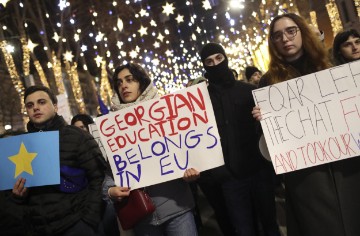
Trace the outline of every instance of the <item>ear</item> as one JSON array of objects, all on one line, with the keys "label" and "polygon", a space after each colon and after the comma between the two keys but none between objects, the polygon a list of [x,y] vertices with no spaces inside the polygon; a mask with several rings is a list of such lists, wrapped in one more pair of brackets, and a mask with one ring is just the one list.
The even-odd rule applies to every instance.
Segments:
[{"label": "ear", "polygon": [[57,104],[54,104],[54,109],[57,114],[58,108]]}]

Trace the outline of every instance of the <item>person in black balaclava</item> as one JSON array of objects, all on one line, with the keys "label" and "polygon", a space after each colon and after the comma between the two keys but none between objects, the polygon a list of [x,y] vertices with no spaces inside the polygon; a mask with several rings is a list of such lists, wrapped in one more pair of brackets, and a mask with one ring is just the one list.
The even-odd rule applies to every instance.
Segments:
[{"label": "person in black balaclava", "polygon": [[[205,75],[209,83],[208,90],[213,107],[216,121],[221,141],[225,164],[224,166],[202,172],[198,184],[213,207],[220,226],[225,235],[257,235],[258,228],[262,229],[264,235],[279,236],[279,229],[276,221],[275,198],[272,180],[273,169],[270,163],[261,156],[258,145],[259,138],[256,131],[257,124],[254,120],[251,113],[252,109],[255,105],[252,96],[252,90],[257,88],[254,85],[235,80],[234,76],[228,65],[228,59],[222,46],[216,43],[208,43],[202,49],[200,54],[203,65],[206,71]],[[231,227],[227,226],[229,231],[234,228],[235,232],[224,232],[224,221],[230,221]],[[259,221],[261,226],[256,225]]]},{"label": "person in black balaclava", "polygon": [[219,85],[232,86],[235,81],[235,79],[231,70],[228,66],[228,59],[222,46],[218,44],[214,43],[209,43],[205,45],[201,52],[201,59],[203,63],[204,67],[207,72],[205,73],[205,77],[212,83]]}]

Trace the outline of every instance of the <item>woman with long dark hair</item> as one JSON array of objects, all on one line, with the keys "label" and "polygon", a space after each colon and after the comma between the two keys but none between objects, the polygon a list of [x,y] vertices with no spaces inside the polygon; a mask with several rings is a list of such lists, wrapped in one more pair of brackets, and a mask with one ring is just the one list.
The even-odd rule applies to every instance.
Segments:
[{"label": "woman with long dark hair", "polygon": [[[178,179],[146,187],[146,191],[155,205],[155,212],[150,215],[137,224],[134,229],[136,235],[161,236],[161,235],[176,236],[182,235],[197,236],[197,231],[192,210],[194,206],[194,202],[192,196],[188,183],[185,181],[192,181],[199,177],[199,172],[191,168],[185,171],[184,175],[184,179]],[[132,63],[116,67],[113,78],[113,86],[115,91],[115,95],[112,99],[112,110],[120,110],[126,107],[135,105],[151,99],[158,97],[157,90],[153,85],[149,76],[145,70],[139,65]],[[129,196],[130,190],[128,187],[115,186],[114,181],[110,176],[106,176],[103,187],[103,192],[106,198],[116,201],[120,201],[125,197]]]}]

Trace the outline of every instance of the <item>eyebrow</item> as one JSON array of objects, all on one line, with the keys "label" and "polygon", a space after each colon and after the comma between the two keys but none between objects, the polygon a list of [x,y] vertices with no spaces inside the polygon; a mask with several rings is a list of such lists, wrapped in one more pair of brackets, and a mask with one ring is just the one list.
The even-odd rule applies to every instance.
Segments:
[{"label": "eyebrow", "polygon": [[273,31],[275,32],[273,33],[280,32],[281,32],[290,28],[296,27],[297,28],[299,27],[297,26],[293,25],[295,26],[290,26],[286,27],[282,30]]},{"label": "eyebrow", "polygon": [[[128,76],[127,74],[124,78],[125,79],[130,77],[134,75],[130,74]],[[123,78],[118,78],[118,79],[122,79]]]}]

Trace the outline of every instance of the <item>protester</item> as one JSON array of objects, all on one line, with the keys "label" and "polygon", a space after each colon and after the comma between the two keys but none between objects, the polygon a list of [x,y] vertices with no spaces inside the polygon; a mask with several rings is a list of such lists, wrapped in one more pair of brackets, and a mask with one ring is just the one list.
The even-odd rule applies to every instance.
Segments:
[{"label": "protester", "polygon": [[359,33],[355,30],[354,29],[350,29],[350,30],[343,31],[338,33],[335,37],[333,45],[333,57],[336,64],[337,65],[339,65],[350,62],[360,59],[360,37]]},{"label": "protester", "polygon": [[78,114],[74,116],[71,121],[71,125],[73,125],[82,129],[85,131],[89,132],[89,124],[93,124],[94,122],[93,118],[89,115],[85,114]]},{"label": "protester", "polygon": [[[219,212],[222,216],[228,213],[234,232],[223,233],[227,235],[257,235],[257,218],[261,223],[261,227],[265,235],[280,235],[276,221],[275,200],[272,178],[272,166],[261,155],[258,146],[259,138],[256,133],[256,122],[251,115],[251,111],[254,104],[251,91],[257,87],[247,83],[236,81],[232,72],[228,65],[228,59],[222,46],[215,43],[208,43],[202,49],[200,54],[203,65],[206,71],[205,76],[208,80],[209,84],[208,88],[219,132],[225,162],[225,166],[203,172],[198,182],[207,198],[214,209],[225,204],[226,208]],[[227,230],[232,231],[231,226]]]},{"label": "protester", "polygon": [[[147,235],[151,236],[164,235],[172,236],[181,235],[186,235],[190,236],[197,235],[196,227],[192,211],[194,204],[191,192],[187,181],[196,180],[199,176],[199,172],[191,168],[185,171],[183,179],[178,179],[146,187],[146,191],[155,205],[155,211],[136,225],[134,229],[136,235]],[[153,85],[149,76],[145,70],[137,64],[130,63],[116,68],[113,77],[113,84],[115,92],[112,102],[112,109],[116,111],[124,108],[133,105],[158,97],[157,90]],[[130,190],[128,187],[115,186],[114,179],[110,176],[106,176],[103,188],[103,194],[105,199],[112,201],[121,201],[125,197],[129,196]]]},{"label": "protester", "polygon": [[254,84],[256,86],[258,86],[260,79],[262,75],[262,73],[257,67],[251,66],[249,66],[245,68],[245,75],[248,82]]},{"label": "protester", "polygon": [[[11,190],[4,190],[0,192],[0,235],[13,236],[22,236],[29,235],[27,231],[28,231],[28,226],[24,220],[24,210],[22,205],[16,203],[12,197],[11,198],[12,192]],[[4,133],[0,135],[0,138],[6,138],[12,136],[20,135],[25,133],[22,131],[9,131],[9,130]]]},{"label": "protester", "polygon": [[[115,212],[115,210],[112,204],[108,204],[104,200],[105,210],[100,223],[97,232],[98,236],[117,236],[120,234],[117,220]],[[75,126],[87,132],[89,132],[89,126],[90,124],[94,124],[94,122],[93,118],[89,115],[85,114],[78,114],[73,117],[71,121],[71,125]],[[107,169],[108,173],[111,173],[110,167],[108,164]]]},{"label": "protester", "polygon": [[[325,235],[329,236],[350,235],[360,235],[360,226],[357,220],[360,216],[360,188],[358,184],[360,180],[360,157],[349,159],[316,166],[284,174],[286,197],[286,220],[288,236],[312,236]],[[290,13],[275,17],[271,22],[268,42],[270,57],[269,70],[260,81],[259,87],[271,85],[294,78],[316,72],[331,67],[327,53],[320,41],[303,18],[294,14]],[[253,117],[258,120],[262,118],[259,106],[253,108]]]},{"label": "protester", "polygon": [[104,159],[97,144],[91,135],[82,131],[75,127],[67,125],[63,118],[57,114],[58,107],[56,97],[49,88],[42,86],[31,86],[25,90],[24,97],[25,108],[30,120],[27,125],[28,132],[59,131],[60,163],[60,185],[54,185],[34,187],[29,188],[25,187],[26,183],[26,179],[21,177],[17,179],[12,191],[13,197],[17,202],[21,201],[25,209],[25,213],[24,220],[28,220],[31,227],[30,235],[61,235],[65,236],[76,235],[96,235],[96,230],[102,216],[103,204],[101,198],[101,185],[104,178],[104,170],[105,168]]}]

